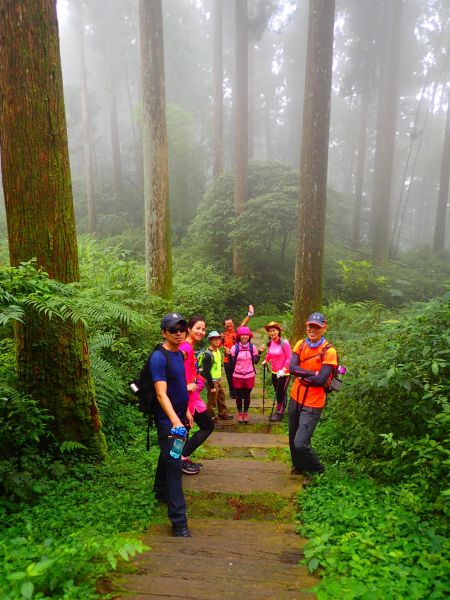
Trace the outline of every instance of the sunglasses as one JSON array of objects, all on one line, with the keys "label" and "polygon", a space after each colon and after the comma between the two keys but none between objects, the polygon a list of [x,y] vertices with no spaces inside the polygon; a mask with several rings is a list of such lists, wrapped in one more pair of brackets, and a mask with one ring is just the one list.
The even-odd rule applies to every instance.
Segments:
[{"label": "sunglasses", "polygon": [[187,329],[185,326],[181,326],[177,327],[172,327],[165,330],[171,334],[181,333],[185,333]]}]

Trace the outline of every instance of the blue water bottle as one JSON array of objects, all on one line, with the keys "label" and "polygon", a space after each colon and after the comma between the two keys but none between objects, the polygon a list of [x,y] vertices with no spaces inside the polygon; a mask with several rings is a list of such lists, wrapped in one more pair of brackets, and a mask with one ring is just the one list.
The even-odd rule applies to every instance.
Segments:
[{"label": "blue water bottle", "polygon": [[183,449],[186,441],[187,431],[185,427],[176,427],[171,429],[171,437],[174,439],[172,447],[170,451],[170,456],[176,459],[180,458]]}]

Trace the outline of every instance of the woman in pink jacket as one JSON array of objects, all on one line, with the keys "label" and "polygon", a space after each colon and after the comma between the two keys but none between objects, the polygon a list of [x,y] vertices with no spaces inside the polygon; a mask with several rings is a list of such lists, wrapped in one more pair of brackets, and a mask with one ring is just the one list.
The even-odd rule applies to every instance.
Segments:
[{"label": "woman in pink jacket", "polygon": [[205,383],[203,378],[197,372],[197,368],[194,350],[194,345],[202,340],[206,332],[206,326],[203,317],[196,315],[188,321],[188,331],[186,339],[178,348],[183,352],[184,358],[184,364],[188,395],[189,398],[188,409],[199,429],[194,435],[190,436],[185,445],[182,452],[182,472],[186,474],[195,474],[199,473],[201,467],[201,463],[193,463],[189,456],[209,437],[215,428],[213,420],[207,411],[206,405],[200,397],[200,393],[203,388]]},{"label": "woman in pink jacket", "polygon": [[270,414],[269,421],[282,421],[286,405],[286,397],[289,380],[289,368],[291,357],[291,346],[287,339],[282,338],[282,326],[276,322],[271,322],[264,326],[269,336],[269,340],[267,346],[268,350],[263,363],[268,363],[271,365],[272,377],[272,383],[274,388],[277,404],[276,411]]},{"label": "woman in pink jacket", "polygon": [[262,348],[258,350],[250,341],[253,336],[253,334],[249,328],[245,326],[239,327],[236,333],[237,343],[231,347],[230,353],[233,366],[232,384],[236,394],[236,404],[238,413],[237,417],[238,423],[248,423],[249,419],[248,412],[250,404],[250,397],[255,381],[255,370],[254,365],[258,363],[263,350]]}]

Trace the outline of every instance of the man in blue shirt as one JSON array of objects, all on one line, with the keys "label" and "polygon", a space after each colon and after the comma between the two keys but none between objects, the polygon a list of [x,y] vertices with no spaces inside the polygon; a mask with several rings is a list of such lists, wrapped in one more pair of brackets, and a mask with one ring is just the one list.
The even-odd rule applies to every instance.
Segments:
[{"label": "man in blue shirt", "polygon": [[186,337],[187,323],[179,313],[171,313],[164,316],[161,322],[161,328],[164,339],[162,346],[170,355],[170,369],[166,353],[157,350],[152,354],[149,365],[157,397],[159,402],[154,409],[154,415],[160,451],[155,477],[154,489],[157,499],[167,503],[168,509],[168,516],[172,524],[172,529],[174,537],[191,537],[187,524],[186,507],[182,486],[181,457],[175,458],[170,454],[175,439],[173,434],[187,436],[186,424],[192,428],[193,421],[188,409],[188,396],[182,351],[177,350]]}]

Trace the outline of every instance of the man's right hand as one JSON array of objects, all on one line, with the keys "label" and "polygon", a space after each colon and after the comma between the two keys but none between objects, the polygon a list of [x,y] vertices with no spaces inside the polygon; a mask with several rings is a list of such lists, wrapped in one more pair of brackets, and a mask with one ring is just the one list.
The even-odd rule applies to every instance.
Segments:
[{"label": "man's right hand", "polygon": [[184,424],[182,423],[180,419],[174,419],[172,422],[172,429],[178,428],[180,427],[185,428]]}]

